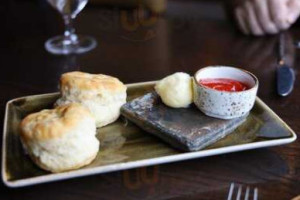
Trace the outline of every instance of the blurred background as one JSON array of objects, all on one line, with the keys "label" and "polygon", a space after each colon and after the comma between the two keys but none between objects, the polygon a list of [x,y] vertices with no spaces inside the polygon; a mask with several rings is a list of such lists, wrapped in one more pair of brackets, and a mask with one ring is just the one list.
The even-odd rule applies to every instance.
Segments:
[{"label": "blurred background", "polygon": [[[117,76],[126,83],[158,79],[176,71],[185,71],[192,74],[201,66],[219,64],[249,67],[254,70],[261,69],[268,73],[271,69],[272,64],[276,64],[275,47],[278,39],[276,35],[270,35],[258,37],[243,34],[238,28],[232,9],[229,4],[236,1],[200,0],[91,0],[75,20],[75,27],[78,34],[90,35],[96,38],[98,45],[94,50],[84,54],[64,56],[53,55],[47,52],[44,47],[45,41],[51,37],[63,34],[64,26],[61,15],[45,0],[10,0],[0,2],[1,27],[0,36],[1,46],[0,65],[4,69],[0,75],[0,81],[13,85],[16,80],[24,82],[18,86],[19,90],[27,94],[57,91],[57,82],[61,73],[74,70],[80,70],[95,73],[102,73]],[[290,62],[294,63],[293,33],[287,33],[288,54]],[[18,96],[18,90],[14,89],[11,96]],[[35,79],[30,78],[32,73],[36,74]],[[143,69],[137,77],[135,72]],[[291,29],[298,24],[292,23]],[[20,73],[15,74],[17,69]]]}]

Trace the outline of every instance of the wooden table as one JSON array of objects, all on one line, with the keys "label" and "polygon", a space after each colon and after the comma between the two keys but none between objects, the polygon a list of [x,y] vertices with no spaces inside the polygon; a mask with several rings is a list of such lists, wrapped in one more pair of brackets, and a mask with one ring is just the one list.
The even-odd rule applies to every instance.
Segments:
[{"label": "wooden table", "polygon": [[[43,0],[29,1],[1,1],[0,10],[1,15],[0,48],[0,106],[1,120],[3,120],[5,103],[10,99],[21,96],[58,91],[58,79],[63,72],[78,70],[94,73],[103,73],[119,77],[123,82],[128,83],[155,80],[177,71],[184,71],[192,74],[199,68],[209,65],[228,65],[242,67],[256,74],[260,81],[259,95],[296,133],[300,131],[300,78],[298,77],[292,94],[288,97],[282,98],[276,95],[275,86],[276,53],[274,49],[278,36],[257,38],[242,36],[226,18],[220,4],[211,2],[169,1],[166,13],[162,16],[155,16],[150,19],[140,18],[137,23],[127,23],[126,17],[132,18],[132,12],[115,8],[105,8],[98,6],[88,6],[78,18],[76,27],[79,33],[93,35],[99,43],[96,49],[84,55],[56,56],[47,53],[44,48],[45,40],[63,31],[63,25],[59,15]],[[275,200],[290,199],[300,194],[300,143],[298,139],[295,143],[285,146],[255,150],[161,165],[92,176],[16,189],[10,189],[0,184],[0,199],[63,199],[198,199],[226,199],[231,181],[259,188],[259,199],[270,199]],[[287,44],[293,39],[300,38],[300,28],[294,27],[287,34]],[[295,66],[299,65],[299,52],[289,47],[289,58],[295,61]]]}]

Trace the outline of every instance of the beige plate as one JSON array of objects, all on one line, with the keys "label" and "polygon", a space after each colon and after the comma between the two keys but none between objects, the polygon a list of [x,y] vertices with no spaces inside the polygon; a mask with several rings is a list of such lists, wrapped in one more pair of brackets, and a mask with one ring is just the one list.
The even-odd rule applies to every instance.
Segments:
[{"label": "beige plate", "polygon": [[[18,187],[65,179],[126,169],[159,164],[233,152],[264,147],[286,144],[296,140],[296,134],[267,106],[258,98],[246,122],[243,124],[230,135],[203,150],[195,152],[181,152],[174,149],[160,140],[143,131],[133,124],[121,117],[117,122],[99,129],[97,136],[101,142],[101,148],[95,160],[89,165],[81,169],[68,172],[53,174],[40,169],[34,164],[24,152],[19,140],[18,127],[20,122],[27,114],[38,111],[45,108],[50,108],[58,97],[58,93],[46,94],[23,97],[12,100],[7,103],[5,116],[3,138],[2,163],[2,178],[4,183],[10,187]],[[153,90],[154,82],[128,84],[128,100],[135,98]]]}]

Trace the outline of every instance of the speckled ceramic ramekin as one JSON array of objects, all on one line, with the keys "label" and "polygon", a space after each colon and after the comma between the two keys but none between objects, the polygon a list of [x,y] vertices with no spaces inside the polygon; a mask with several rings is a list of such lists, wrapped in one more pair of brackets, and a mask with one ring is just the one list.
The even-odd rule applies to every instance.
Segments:
[{"label": "speckled ceramic ramekin", "polygon": [[[222,66],[211,66],[200,69],[196,72],[193,79],[194,97],[193,99],[196,106],[204,113],[209,116],[222,119],[230,119],[242,116],[248,114],[254,105],[258,88],[259,83],[257,78],[251,73],[244,70],[232,67]],[[246,84],[249,88],[248,90],[236,92],[219,91],[214,89],[209,88],[199,83],[199,80],[207,78],[226,78],[236,80]]]}]

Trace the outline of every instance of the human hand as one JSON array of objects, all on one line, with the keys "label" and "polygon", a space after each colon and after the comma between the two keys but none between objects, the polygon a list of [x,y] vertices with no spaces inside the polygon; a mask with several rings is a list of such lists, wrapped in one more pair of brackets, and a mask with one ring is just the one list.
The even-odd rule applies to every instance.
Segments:
[{"label": "human hand", "polygon": [[300,0],[239,0],[238,4],[234,10],[236,19],[240,29],[243,33],[247,35],[252,34],[256,36],[260,36],[268,34],[275,34],[281,31],[287,29],[296,21],[300,14]]}]

